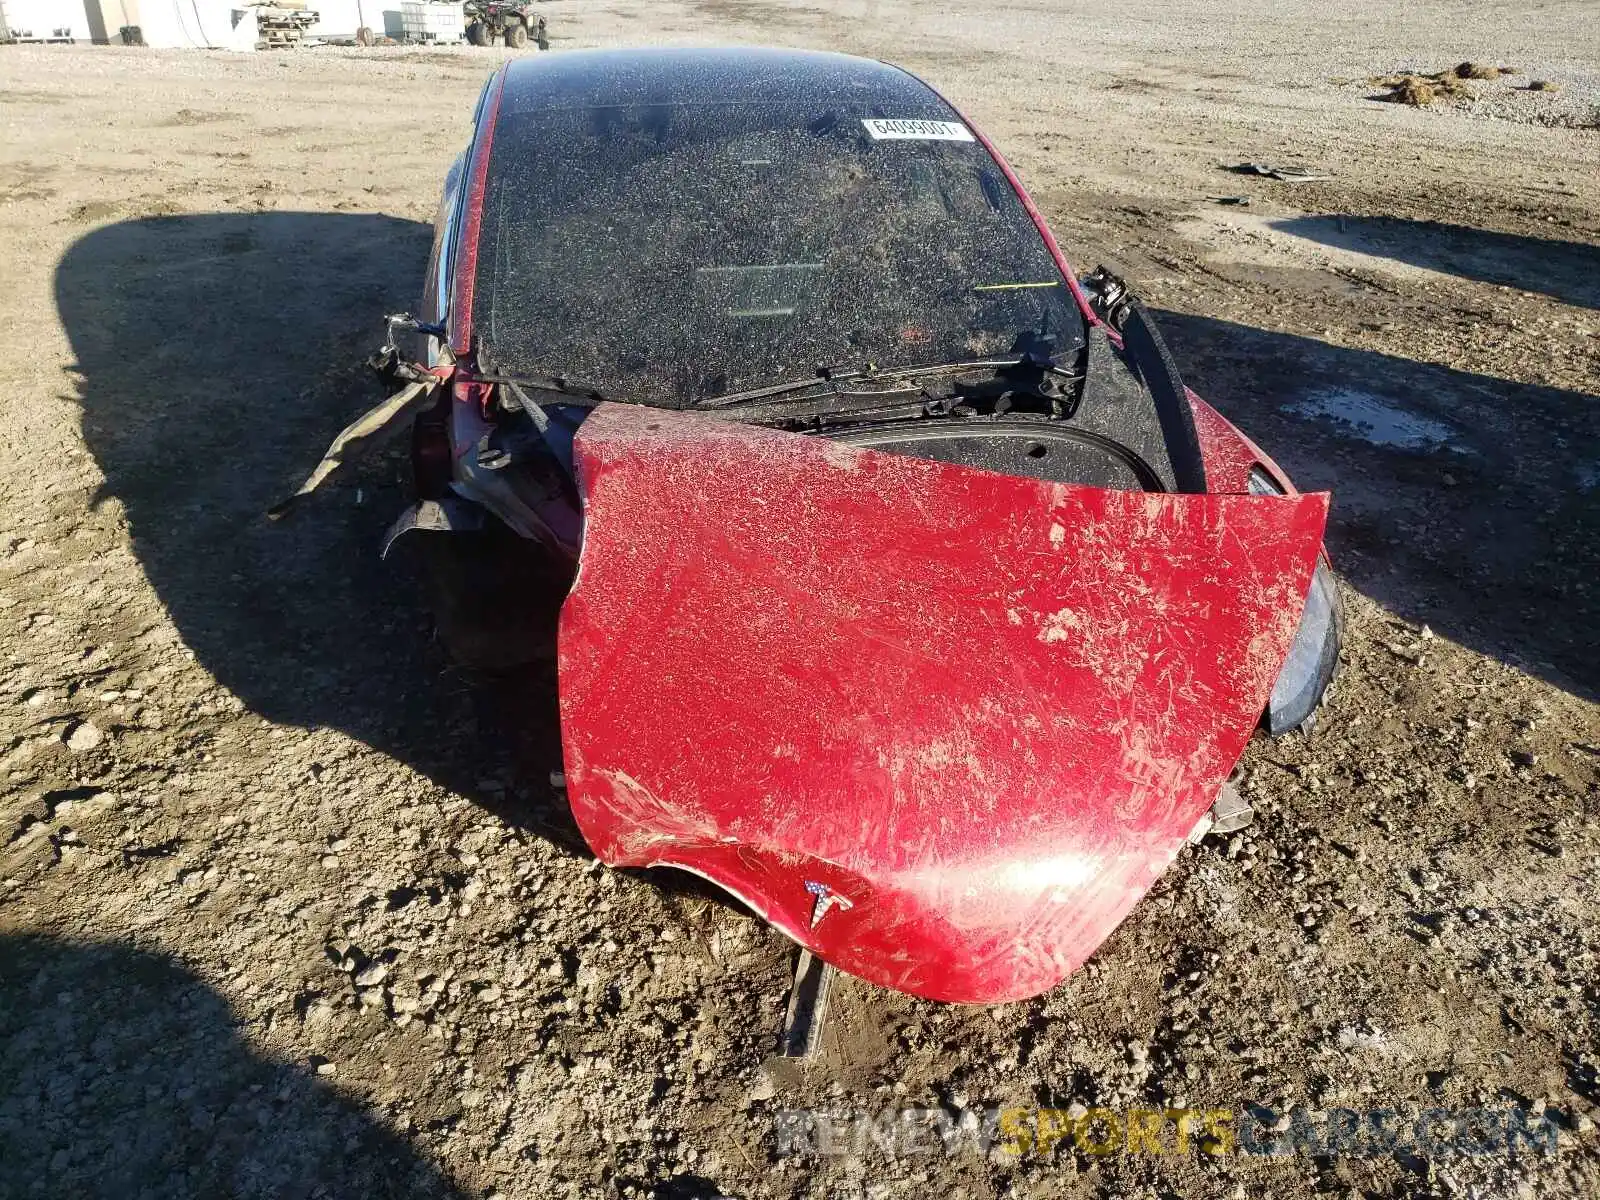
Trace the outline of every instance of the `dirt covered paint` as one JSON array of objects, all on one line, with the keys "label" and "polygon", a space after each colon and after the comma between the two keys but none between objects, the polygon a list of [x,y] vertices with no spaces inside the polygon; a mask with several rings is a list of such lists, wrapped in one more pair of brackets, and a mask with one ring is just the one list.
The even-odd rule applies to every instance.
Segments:
[{"label": "dirt covered paint", "polygon": [[[846,970],[883,985],[944,1000],[991,1003],[1045,991],[1084,961],[1168,864],[1242,751],[1289,646],[1321,542],[1327,497],[1155,496],[1020,479],[687,414],[605,405],[581,428],[576,451],[587,524],[579,581],[563,612],[560,655],[562,717],[569,796],[584,836],[607,863],[686,866],[749,899],[779,928]],[[817,882],[852,902],[814,922]]]}]

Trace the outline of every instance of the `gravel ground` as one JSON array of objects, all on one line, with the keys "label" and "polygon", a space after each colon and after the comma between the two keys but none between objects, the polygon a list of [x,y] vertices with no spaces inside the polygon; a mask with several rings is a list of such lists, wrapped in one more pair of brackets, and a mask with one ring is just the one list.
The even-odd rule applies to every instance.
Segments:
[{"label": "gravel ground", "polygon": [[[0,380],[7,396],[0,487],[0,1196],[1023,1197],[1593,1196],[1600,1193],[1600,986],[1600,662],[1593,563],[1600,561],[1600,131],[1576,127],[1600,77],[1589,3],[1155,2],[1130,10],[1074,3],[933,6],[902,1],[556,3],[546,6],[557,45],[761,41],[868,52],[918,69],[997,138],[1081,266],[1115,265],[1149,298],[1193,383],[1308,485],[1335,491],[1330,541],[1344,579],[1350,630],[1339,688],[1316,735],[1251,746],[1239,782],[1258,823],[1190,850],[1082,972],[1047,997],[989,1010],[938,1006],[843,981],[820,1060],[801,1068],[770,1058],[792,961],[783,940],[686,880],[604,870],[588,857],[548,777],[557,764],[548,679],[486,687],[448,668],[406,570],[375,562],[375,539],[401,500],[399,460],[371,464],[285,527],[260,517],[373,393],[358,367],[383,314],[413,302],[438,187],[485,74],[504,51],[319,50],[251,56],[93,48],[0,47]],[[960,1141],[992,1106],[1212,1109],[1544,1107],[1557,1122],[1556,1153],[1335,1155],[1092,1154],[1073,1142],[1016,1153]],[[960,1144],[954,1154],[782,1154],[778,1114],[807,1107],[877,1115],[895,1106],[937,1110]],[[1367,100],[1366,78],[1466,60],[1521,67],[1478,99],[1416,110]],[[1296,185],[1227,172],[1241,161],[1314,165],[1335,178]]]}]

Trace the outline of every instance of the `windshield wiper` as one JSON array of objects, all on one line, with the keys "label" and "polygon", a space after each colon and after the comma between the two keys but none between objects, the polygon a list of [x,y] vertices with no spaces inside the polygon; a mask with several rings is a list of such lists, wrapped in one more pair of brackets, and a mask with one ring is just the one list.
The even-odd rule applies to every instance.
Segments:
[{"label": "windshield wiper", "polygon": [[862,377],[861,371],[842,374],[820,372],[814,377],[696,400],[694,408],[722,408],[753,401],[770,399],[813,388],[850,382]]},{"label": "windshield wiper", "polygon": [[[844,371],[826,368],[820,369],[816,377],[702,399],[696,402],[696,408],[723,408],[760,400],[770,400],[792,393],[829,385],[852,384],[902,381],[958,370],[1001,370],[1015,367],[1031,361],[1026,355],[996,359],[960,360],[942,363],[883,369],[872,368]],[[1043,369],[1064,374],[1068,373],[1051,363],[1042,365]]]},{"label": "windshield wiper", "polygon": [[[795,415],[825,399],[848,394],[857,402],[881,396],[887,406],[894,402],[889,398],[918,389],[889,386],[876,390],[845,392],[848,385],[900,385],[930,376],[961,371],[1001,372],[1030,366],[1044,373],[1077,380],[1077,376],[1054,361],[1054,357],[1031,352],[999,358],[973,359],[891,368],[866,367],[857,369],[819,368],[816,376],[697,400],[694,409],[713,410],[759,405],[764,411],[770,404],[775,415],[794,405]],[[563,398],[562,402],[582,407],[594,407],[613,399],[597,388],[565,376],[528,377],[479,372],[469,375],[471,381],[499,385],[543,432],[548,420],[528,392],[553,393]],[[828,389],[823,396],[796,396],[816,389]]]}]

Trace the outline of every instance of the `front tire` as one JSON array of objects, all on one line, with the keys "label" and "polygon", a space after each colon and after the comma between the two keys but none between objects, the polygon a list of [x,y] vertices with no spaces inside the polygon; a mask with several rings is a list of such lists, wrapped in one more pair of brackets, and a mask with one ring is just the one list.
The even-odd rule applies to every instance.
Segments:
[{"label": "front tire", "polygon": [[520,49],[526,46],[529,39],[526,26],[520,22],[508,26],[505,35],[505,44],[512,49]]},{"label": "front tire", "polygon": [[487,47],[490,43],[491,37],[490,32],[486,24],[480,21],[468,26],[466,32],[467,40],[473,45],[479,47]]},{"label": "front tire", "polygon": [[541,51],[549,51],[549,39],[547,33],[547,26],[541,17],[539,24],[537,33],[536,44]]},{"label": "front tire", "polygon": [[533,663],[554,661],[560,608],[571,585],[570,569],[542,547],[519,537],[492,516],[480,533],[425,533],[410,538],[423,557],[427,597],[438,637],[449,657],[462,667],[487,674],[504,673]]}]

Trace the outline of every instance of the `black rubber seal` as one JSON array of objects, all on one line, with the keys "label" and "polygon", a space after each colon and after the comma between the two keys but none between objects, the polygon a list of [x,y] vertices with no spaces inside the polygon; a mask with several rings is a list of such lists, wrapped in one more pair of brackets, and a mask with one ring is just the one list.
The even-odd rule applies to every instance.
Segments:
[{"label": "black rubber seal", "polygon": [[1122,331],[1125,351],[1150,393],[1168,452],[1177,489],[1180,493],[1203,494],[1207,492],[1206,472],[1191,408],[1181,376],[1169,350],[1143,304],[1134,298],[1128,302],[1128,316]]}]

